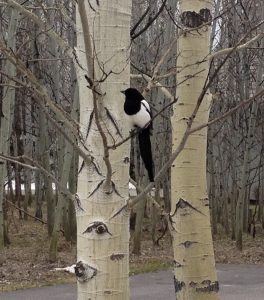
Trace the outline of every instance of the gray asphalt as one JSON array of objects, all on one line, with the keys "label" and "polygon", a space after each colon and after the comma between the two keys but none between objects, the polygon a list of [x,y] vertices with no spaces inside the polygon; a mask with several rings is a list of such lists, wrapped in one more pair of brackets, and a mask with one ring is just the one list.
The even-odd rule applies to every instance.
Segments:
[{"label": "gray asphalt", "polygon": [[[217,265],[218,279],[220,283],[220,288],[221,300],[264,300],[264,266],[246,265]],[[131,300],[175,300],[173,284],[173,277],[172,270],[165,271],[162,271],[137,275],[130,278],[131,294]],[[16,292],[0,293],[0,300],[72,300],[76,299],[76,285],[71,285],[61,285],[50,287],[28,289]]]}]

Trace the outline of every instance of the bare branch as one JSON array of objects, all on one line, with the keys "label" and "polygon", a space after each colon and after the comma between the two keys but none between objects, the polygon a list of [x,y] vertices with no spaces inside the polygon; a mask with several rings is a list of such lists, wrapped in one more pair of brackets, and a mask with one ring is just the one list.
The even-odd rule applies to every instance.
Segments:
[{"label": "bare branch", "polygon": [[152,17],[150,17],[146,25],[137,33],[136,33],[133,35],[131,37],[132,40],[136,39],[138,37],[148,29],[155,20],[156,20],[163,10],[167,1],[168,0],[163,0],[163,2],[157,13]]},{"label": "bare branch", "polygon": [[47,222],[41,219],[30,214],[26,211],[20,208],[12,202],[6,199],[7,203],[8,203],[16,209],[22,212],[28,216],[42,223],[43,224],[47,224]]},{"label": "bare branch", "polygon": [[140,24],[146,16],[148,13],[150,9],[150,4],[145,11],[133,27],[130,32],[130,36],[132,37],[135,31]]},{"label": "bare branch", "polygon": [[[35,171],[41,171],[43,175],[53,182],[57,185],[61,193],[65,195],[71,201],[76,204],[82,209],[79,205],[79,204],[78,200],[77,202],[78,196],[77,194],[71,194],[68,190],[67,188],[66,188],[49,172],[37,162],[25,155],[14,157],[1,154],[0,153],[0,158],[20,165],[24,167],[29,168]],[[27,161],[31,164],[27,164],[26,162]]]},{"label": "bare branch", "polygon": [[[90,155],[88,150],[83,143],[80,136],[80,138],[79,138],[79,134],[76,138],[80,140],[79,141],[79,146],[64,129],[62,122],[58,122],[51,116],[50,112],[42,100],[41,93],[37,93],[34,98],[38,103],[46,115],[47,118],[54,126],[65,138],[74,148],[87,164],[89,164],[93,161],[93,157]],[[16,78],[11,77],[7,74],[3,72],[0,69],[0,74],[2,74],[8,78],[9,79],[27,88],[33,88],[28,83],[20,80]],[[34,92],[39,91],[35,87]],[[49,102],[50,102],[52,103],[52,99],[51,101],[47,95]],[[81,147],[82,145],[83,149]]]},{"label": "bare branch", "polygon": [[[248,41],[243,44],[236,47],[236,51],[239,51],[248,47],[255,42],[256,42],[264,37],[264,33],[262,32],[260,33]],[[234,48],[235,47],[230,47],[232,48],[226,48],[213,53],[207,57],[209,58],[207,59],[211,60],[215,58],[217,58],[223,55],[230,53]],[[258,27],[264,23],[264,20],[257,25],[257,26],[253,28],[250,32]],[[242,40],[243,40],[246,38],[244,37]]]},{"label": "bare branch", "polygon": [[15,157],[9,156],[2,154],[0,154],[0,158],[7,161],[12,162],[24,167],[29,168],[32,170],[38,170],[37,168],[31,165],[27,164],[21,161],[23,161],[20,156],[19,159]]},{"label": "bare branch", "polygon": [[264,89],[263,89],[255,95],[243,101],[242,101],[237,105],[219,117],[212,120],[207,123],[201,124],[200,126],[194,127],[194,128],[190,130],[190,134],[191,134],[200,130],[206,127],[208,127],[226,118],[234,113],[241,108],[252,102],[258,98],[264,95]]}]

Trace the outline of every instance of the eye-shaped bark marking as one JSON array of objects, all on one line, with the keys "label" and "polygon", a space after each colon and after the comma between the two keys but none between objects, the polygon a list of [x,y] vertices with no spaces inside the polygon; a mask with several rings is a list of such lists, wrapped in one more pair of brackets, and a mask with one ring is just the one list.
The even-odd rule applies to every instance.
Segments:
[{"label": "eye-shaped bark marking", "polygon": [[[105,193],[109,195],[110,193],[111,195],[113,191],[121,198],[123,198],[116,188],[115,183],[112,181],[111,180],[112,190],[108,192]],[[104,183],[104,178],[103,180],[99,182],[99,183],[96,187],[91,193],[88,198],[90,198],[98,189],[99,191],[100,186]]]},{"label": "eye-shaped bark marking", "polygon": [[198,242],[190,241],[186,240],[188,241],[186,241],[182,243],[179,244],[182,245],[186,248],[190,248],[192,245],[197,243]]},{"label": "eye-shaped bark marking", "polygon": [[[93,157],[91,163],[94,167],[94,168],[99,175],[102,176],[103,176],[99,169],[99,168],[96,163]],[[80,168],[78,171],[78,174],[80,174],[83,169],[85,165],[84,161],[82,161]]]},{"label": "eye-shaped bark marking", "polygon": [[113,235],[109,232],[108,228],[105,223],[104,223],[100,221],[95,221],[91,223],[90,223],[86,230],[82,233],[84,234],[86,233],[90,233],[94,230],[97,234],[101,235],[107,233],[110,235]]},{"label": "eye-shaped bark marking", "polygon": [[118,253],[116,254],[112,254],[110,257],[111,260],[114,261],[118,261],[124,258],[125,256],[126,255],[122,253]]},{"label": "eye-shaped bark marking", "polygon": [[85,282],[91,279],[97,275],[97,269],[81,261],[78,261],[76,265],[74,269],[75,269],[75,274],[79,282]]},{"label": "eye-shaped bark marking", "polygon": [[178,210],[179,211],[181,209],[189,208],[203,215],[204,215],[201,211],[197,209],[193,206],[187,201],[181,198],[180,198],[177,203],[176,206],[174,213],[170,216],[172,217],[175,216]]}]

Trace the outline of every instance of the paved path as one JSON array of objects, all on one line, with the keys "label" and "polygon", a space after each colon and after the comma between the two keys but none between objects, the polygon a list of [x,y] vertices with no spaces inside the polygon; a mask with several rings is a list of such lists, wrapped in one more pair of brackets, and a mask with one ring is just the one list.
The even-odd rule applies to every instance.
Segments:
[{"label": "paved path", "polygon": [[[217,268],[221,294],[221,300],[264,300],[264,267],[251,265],[218,265]],[[131,294],[131,300],[175,300],[172,276],[172,270],[137,275],[130,278]],[[0,293],[0,300],[76,300],[76,285],[60,285],[52,287],[48,287],[29,289],[21,291],[5,293]]]}]

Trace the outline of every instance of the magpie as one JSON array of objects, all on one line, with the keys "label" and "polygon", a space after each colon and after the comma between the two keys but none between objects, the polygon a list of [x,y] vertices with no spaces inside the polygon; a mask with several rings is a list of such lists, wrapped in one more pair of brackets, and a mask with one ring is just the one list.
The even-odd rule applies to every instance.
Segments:
[{"label": "magpie", "polygon": [[133,88],[128,88],[120,93],[126,94],[125,95],[124,112],[129,118],[130,123],[131,127],[136,127],[140,129],[138,134],[140,154],[146,169],[148,173],[149,181],[154,183],[153,164],[151,145],[150,137],[151,133],[150,130],[152,125],[150,121],[152,117],[150,107],[148,103],[137,89]]}]

